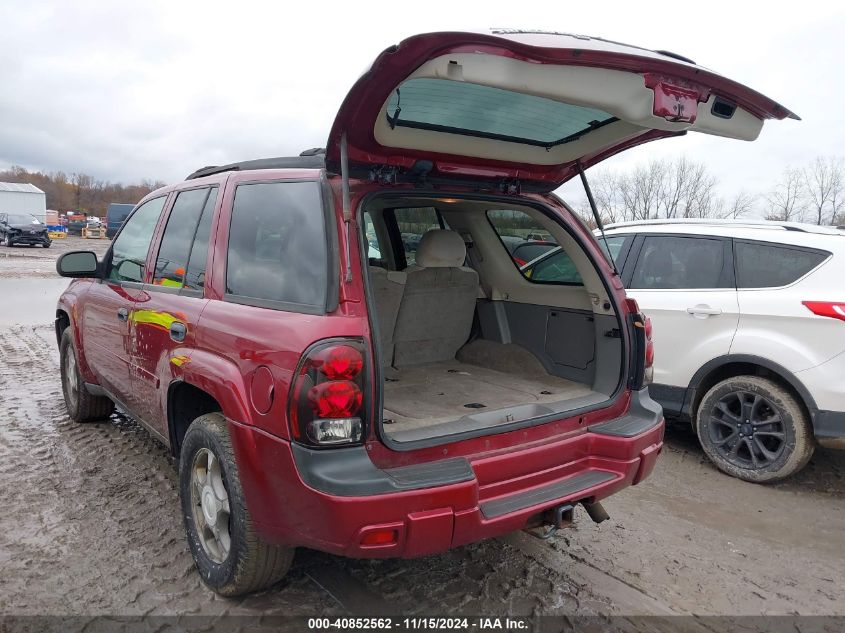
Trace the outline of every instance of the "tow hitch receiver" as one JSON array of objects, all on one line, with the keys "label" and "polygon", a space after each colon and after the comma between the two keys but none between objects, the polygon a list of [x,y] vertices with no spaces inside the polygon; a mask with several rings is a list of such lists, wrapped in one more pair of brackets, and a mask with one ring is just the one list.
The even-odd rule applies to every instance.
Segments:
[{"label": "tow hitch receiver", "polygon": [[574,508],[573,504],[563,504],[547,510],[538,516],[540,525],[526,528],[525,531],[529,534],[537,538],[544,539],[549,539],[555,534],[558,529],[568,527],[572,524]]}]

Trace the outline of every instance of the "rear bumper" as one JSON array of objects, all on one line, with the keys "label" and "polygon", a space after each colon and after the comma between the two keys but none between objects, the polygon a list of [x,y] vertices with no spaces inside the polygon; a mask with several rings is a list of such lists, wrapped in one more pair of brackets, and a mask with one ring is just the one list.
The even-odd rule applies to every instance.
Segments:
[{"label": "rear bumper", "polygon": [[813,413],[813,421],[814,433],[817,438],[838,438],[845,437],[845,382],[841,378],[845,372],[845,352],[822,364],[796,373],[796,377],[811,392],[814,403],[818,410]]},{"label": "rear bumper", "polygon": [[[380,470],[373,465],[364,447],[313,452],[251,427],[232,422],[231,431],[240,477],[252,517],[259,534],[268,541],[293,546],[301,546],[353,557],[418,557],[525,528],[542,512],[563,503],[600,500],[650,475],[662,446],[664,422],[661,409],[643,392],[635,394],[628,415],[560,439],[489,457],[461,457],[399,468]],[[362,540],[370,532],[393,529],[397,538],[383,545],[363,545]]]},{"label": "rear bumper", "polygon": [[845,438],[845,412],[820,410],[816,412],[813,419],[814,433],[817,438],[822,439],[834,439]]}]

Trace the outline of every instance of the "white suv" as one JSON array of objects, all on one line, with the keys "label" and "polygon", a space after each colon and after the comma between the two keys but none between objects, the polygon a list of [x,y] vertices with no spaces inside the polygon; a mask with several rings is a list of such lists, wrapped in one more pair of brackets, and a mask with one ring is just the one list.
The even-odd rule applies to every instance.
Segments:
[{"label": "white suv", "polygon": [[[627,290],[653,322],[655,361],[651,395],[663,405],[666,413],[692,422],[706,454],[724,472],[749,481],[761,482],[779,480],[801,470],[813,453],[816,438],[845,438],[845,232],[831,227],[759,221],[654,220],[606,226],[607,244]],[[556,260],[566,256],[556,249],[523,267],[531,277],[545,278],[567,268]]]}]

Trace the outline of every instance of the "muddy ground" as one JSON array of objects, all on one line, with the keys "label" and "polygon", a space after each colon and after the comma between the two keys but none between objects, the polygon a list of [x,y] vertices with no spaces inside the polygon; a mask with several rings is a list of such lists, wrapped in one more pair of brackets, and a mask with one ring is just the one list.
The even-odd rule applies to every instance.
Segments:
[{"label": "muddy ground", "polygon": [[176,469],[164,448],[132,421],[117,414],[107,423],[76,425],[67,420],[60,390],[56,341],[50,323],[56,297],[66,283],[53,275],[57,253],[84,247],[104,252],[108,242],[69,238],[50,249],[0,249],[0,533],[0,615],[19,614],[365,614],[608,614],[845,614],[845,452],[820,448],[804,472],[784,483],[762,487],[723,476],[708,463],[687,426],[671,425],[655,472],[648,480],[615,496],[604,503],[612,519],[596,527],[579,508],[574,526],[546,542],[519,533],[418,560],[355,561],[299,550],[289,577],[269,591],[236,600],[221,599],[203,587],[194,571],[180,521]]}]

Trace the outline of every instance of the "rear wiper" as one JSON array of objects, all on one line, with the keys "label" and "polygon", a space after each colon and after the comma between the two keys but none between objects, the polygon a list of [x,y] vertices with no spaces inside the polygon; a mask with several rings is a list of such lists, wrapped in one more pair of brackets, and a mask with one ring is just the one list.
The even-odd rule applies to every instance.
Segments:
[{"label": "rear wiper", "polygon": [[620,276],[615,263],[614,259],[611,254],[601,219],[581,162],[579,160],[577,163],[578,172],[581,180],[591,209],[595,219],[597,227],[600,231],[605,246],[607,258],[617,276]]}]

